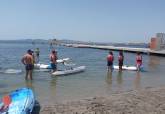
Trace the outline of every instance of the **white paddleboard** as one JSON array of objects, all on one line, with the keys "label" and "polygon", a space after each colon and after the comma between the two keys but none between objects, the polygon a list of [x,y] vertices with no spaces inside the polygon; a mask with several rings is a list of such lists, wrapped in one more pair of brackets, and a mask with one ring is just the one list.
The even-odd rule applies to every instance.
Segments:
[{"label": "white paddleboard", "polygon": [[[51,69],[51,65],[50,64],[46,64],[38,63],[39,64],[34,64],[34,68],[43,69]],[[57,63],[62,63],[70,60],[70,58],[65,58],[63,59],[59,59],[58,58]]]},{"label": "white paddleboard", "polygon": [[84,66],[78,66],[80,67],[76,67],[71,69],[66,70],[58,71],[53,72],[52,75],[56,76],[65,75],[77,73],[82,72],[84,71],[86,67]]},{"label": "white paddleboard", "polygon": [[[125,70],[137,71],[137,67],[136,66],[132,66],[124,65],[123,64],[122,69]],[[119,70],[119,66],[115,65],[112,67],[117,70]]]},{"label": "white paddleboard", "polygon": [[18,74],[22,72],[22,70],[20,69],[4,69],[6,70],[2,70],[0,71],[1,73],[10,74]]}]

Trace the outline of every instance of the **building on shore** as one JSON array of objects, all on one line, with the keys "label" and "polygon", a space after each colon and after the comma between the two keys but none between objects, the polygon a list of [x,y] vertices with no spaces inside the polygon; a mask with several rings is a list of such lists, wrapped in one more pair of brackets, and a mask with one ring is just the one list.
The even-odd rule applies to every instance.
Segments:
[{"label": "building on shore", "polygon": [[156,36],[155,37],[151,37],[150,48],[152,50],[160,50],[165,49],[165,33],[156,33]]}]

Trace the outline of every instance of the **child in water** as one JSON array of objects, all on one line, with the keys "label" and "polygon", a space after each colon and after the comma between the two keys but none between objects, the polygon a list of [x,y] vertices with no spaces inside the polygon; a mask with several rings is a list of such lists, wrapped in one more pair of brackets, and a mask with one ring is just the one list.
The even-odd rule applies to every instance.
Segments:
[{"label": "child in water", "polygon": [[123,62],[124,60],[124,56],[122,51],[120,51],[119,54],[118,59],[119,71],[122,71]]},{"label": "child in water", "polygon": [[142,65],[142,56],[139,51],[136,56],[136,63],[137,71],[140,71],[140,69]]}]

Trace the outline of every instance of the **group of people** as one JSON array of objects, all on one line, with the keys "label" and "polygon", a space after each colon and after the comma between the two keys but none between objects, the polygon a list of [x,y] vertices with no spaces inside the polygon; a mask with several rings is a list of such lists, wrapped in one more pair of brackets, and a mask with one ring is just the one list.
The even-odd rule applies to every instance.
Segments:
[{"label": "group of people", "polygon": [[[26,73],[25,77],[26,81],[28,79],[32,80],[32,73],[34,68],[34,64],[37,63],[39,63],[39,57],[40,53],[39,48],[36,48],[35,53],[31,50],[30,49],[26,51],[28,52],[22,57],[21,61],[25,66]],[[49,56],[52,70],[54,73],[57,69],[57,61],[56,63],[57,57],[57,51],[53,49],[50,54],[50,56]]]},{"label": "group of people", "polygon": [[[39,48],[36,48],[35,53],[35,55],[33,51],[29,49],[28,51],[27,49],[27,53],[23,56],[21,62],[22,60],[22,62],[25,66],[26,74],[25,79],[28,80],[26,79],[31,79],[32,81],[32,73],[34,66],[34,64],[39,62],[39,57],[40,53]],[[57,69],[57,59],[58,59],[57,55],[57,51],[53,49],[52,50],[49,56],[52,72],[55,72]],[[109,51],[109,53],[107,57],[107,61],[108,71],[112,71],[113,69],[114,56],[112,51]],[[118,60],[119,71],[122,71],[123,61],[124,63],[124,58],[123,51],[119,51]],[[142,57],[140,53],[141,52],[137,52],[136,59],[136,66],[138,71],[139,71],[142,64]]]},{"label": "group of people", "polygon": [[[113,69],[114,56],[112,51],[109,51],[109,53],[107,57],[107,61],[108,71],[112,71]],[[122,71],[123,61],[124,63],[124,58],[123,51],[119,51],[118,60],[119,71]],[[139,71],[142,64],[142,56],[139,51],[138,53],[137,51],[136,59],[136,63],[137,71]]]}]

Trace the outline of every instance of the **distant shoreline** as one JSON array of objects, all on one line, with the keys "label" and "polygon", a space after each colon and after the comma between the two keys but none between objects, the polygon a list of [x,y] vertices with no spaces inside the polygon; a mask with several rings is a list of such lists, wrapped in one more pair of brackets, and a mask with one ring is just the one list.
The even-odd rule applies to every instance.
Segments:
[{"label": "distant shoreline", "polygon": [[[105,50],[122,51],[134,53],[140,52],[146,54],[150,55],[161,56],[165,57],[165,50],[158,50],[160,51],[150,50],[150,48],[148,48],[148,44],[146,43],[99,43],[89,42],[85,42],[81,43],[81,41],[77,41],[63,40],[57,40],[57,42],[53,44],[55,45],[59,45],[69,47],[83,48],[87,48],[100,49]],[[40,44],[44,45],[45,44],[50,45],[51,41],[52,40],[48,40],[36,39],[35,40],[29,39],[25,39],[21,40],[0,40],[0,43],[20,43],[27,44],[25,43],[35,45]],[[71,43],[66,43],[66,42],[70,42]],[[78,43],[75,43],[76,42]]]},{"label": "distant shoreline", "polygon": [[[67,40],[58,40],[56,41],[60,44],[58,45],[66,45],[75,44],[80,45],[78,44],[91,45],[105,45],[110,46],[108,45],[119,46],[129,46],[140,47],[138,46],[144,47],[148,47],[148,43],[134,43],[136,42],[132,43],[121,43],[115,42],[117,43],[113,42],[115,43],[101,42],[90,42],[86,41],[85,43],[85,41],[81,41]],[[0,43],[21,43],[19,42],[24,43],[32,43],[39,44],[43,43],[45,44],[49,44],[52,39],[46,39],[48,40],[44,39],[46,40],[42,39],[17,39],[15,40],[0,40]]]}]

